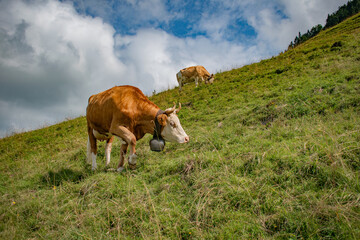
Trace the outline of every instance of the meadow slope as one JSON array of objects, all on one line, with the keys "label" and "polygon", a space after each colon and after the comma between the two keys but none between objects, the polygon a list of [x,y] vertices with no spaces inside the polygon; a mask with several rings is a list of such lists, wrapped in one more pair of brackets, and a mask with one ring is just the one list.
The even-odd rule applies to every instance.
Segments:
[{"label": "meadow slope", "polygon": [[[0,139],[0,239],[274,239],[360,239],[360,188],[359,184],[360,150],[360,15],[356,15],[340,24],[321,33],[312,39],[276,57],[226,72],[217,73],[214,85],[201,85],[196,89],[193,84],[186,85],[180,94],[177,88],[152,96],[151,100],[163,109],[171,106],[173,102],[181,102],[183,107],[179,114],[183,126],[190,138],[190,143],[181,145],[168,143],[162,153],[151,152],[148,145],[150,135],[138,142],[138,170],[125,169],[121,174],[105,171],[104,143],[99,144],[98,171],[92,172],[85,162],[87,134],[85,117],[81,117],[42,129]],[[116,167],[119,157],[119,141],[116,140],[113,149],[111,167]]]}]

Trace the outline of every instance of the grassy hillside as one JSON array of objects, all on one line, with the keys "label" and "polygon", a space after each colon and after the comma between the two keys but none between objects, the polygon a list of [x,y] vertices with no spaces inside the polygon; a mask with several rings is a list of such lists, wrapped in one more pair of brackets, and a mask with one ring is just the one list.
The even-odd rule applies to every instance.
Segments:
[{"label": "grassy hillside", "polygon": [[[360,14],[320,34],[303,44],[276,57],[226,72],[216,74],[216,82],[212,85],[202,85],[194,89],[194,84],[186,85],[181,93],[176,89],[158,94],[150,99],[164,109],[172,105],[173,101],[183,103],[183,108],[179,113],[184,129],[190,137],[190,144],[167,144],[164,152],[158,153],[149,151],[148,142],[151,136],[147,136],[138,143],[138,170],[127,169],[122,173],[107,172],[105,168],[104,143],[99,144],[98,171],[92,172],[85,163],[86,153],[86,119],[82,117],[39,130],[20,134],[0,140],[0,239],[219,239],[360,239],[360,188],[359,184],[360,150]],[[115,167],[119,158],[119,141],[113,148],[111,167]]]}]

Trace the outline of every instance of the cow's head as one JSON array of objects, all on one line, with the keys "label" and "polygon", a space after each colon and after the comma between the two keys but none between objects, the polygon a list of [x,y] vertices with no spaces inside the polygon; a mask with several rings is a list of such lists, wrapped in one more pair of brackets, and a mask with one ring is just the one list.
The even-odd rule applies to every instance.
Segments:
[{"label": "cow's head", "polygon": [[212,83],[213,83],[214,79],[214,74],[212,74],[208,77],[207,82]]},{"label": "cow's head", "polygon": [[179,108],[177,110],[175,105],[171,108],[166,109],[164,114],[162,114],[158,115],[157,119],[161,126],[161,135],[165,140],[170,142],[185,143],[189,142],[189,137],[185,132],[181,125],[178,117],[176,114],[180,111],[181,107],[181,104],[179,104]]}]

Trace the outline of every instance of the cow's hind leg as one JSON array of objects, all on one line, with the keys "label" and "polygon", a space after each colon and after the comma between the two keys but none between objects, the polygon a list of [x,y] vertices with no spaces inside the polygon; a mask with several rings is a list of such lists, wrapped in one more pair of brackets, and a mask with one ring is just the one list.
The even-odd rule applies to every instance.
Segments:
[{"label": "cow's hind leg", "polygon": [[108,166],[109,165],[111,156],[112,144],[114,137],[109,138],[106,142],[105,149],[106,162],[106,166]]},{"label": "cow's hind leg", "polygon": [[179,91],[183,90],[182,89],[182,77],[181,72],[178,72],[176,75],[178,83],[179,83]]},{"label": "cow's hind leg", "polygon": [[179,87],[179,91],[182,91],[182,78],[180,78],[182,77],[178,78]]},{"label": "cow's hind leg", "polygon": [[96,161],[97,151],[97,146],[96,139],[91,128],[89,126],[88,131],[88,136],[89,134],[88,143],[88,152],[87,154],[88,160],[87,160],[89,164],[91,161],[92,166],[92,170],[95,170],[97,167]]},{"label": "cow's hind leg", "polygon": [[87,146],[87,156],[86,160],[88,164],[91,164],[91,150],[90,137],[88,137]]},{"label": "cow's hind leg", "polygon": [[[135,147],[136,147],[136,139],[135,135],[131,132],[125,127],[121,126],[116,126],[118,127],[112,127],[111,129],[111,133],[114,135],[119,137],[125,141],[130,147],[130,155],[128,161],[129,166],[131,169],[135,169],[136,167],[136,157],[137,159]],[[121,163],[121,161],[119,164],[120,167]]]}]

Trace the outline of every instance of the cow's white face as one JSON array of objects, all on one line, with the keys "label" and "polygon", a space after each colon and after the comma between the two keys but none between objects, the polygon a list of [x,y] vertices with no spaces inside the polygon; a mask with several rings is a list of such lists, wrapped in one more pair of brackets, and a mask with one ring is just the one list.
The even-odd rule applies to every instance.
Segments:
[{"label": "cow's white face", "polygon": [[[174,111],[174,109],[172,113],[162,114],[158,116],[158,120],[162,127],[161,135],[165,140],[170,142],[185,143],[189,142],[189,137],[185,132],[180,123],[180,121],[176,113],[178,110]],[[168,108],[166,111],[169,112]]]},{"label": "cow's white face", "polygon": [[212,74],[211,74],[207,81],[211,83],[213,83],[214,79],[214,75]]}]

